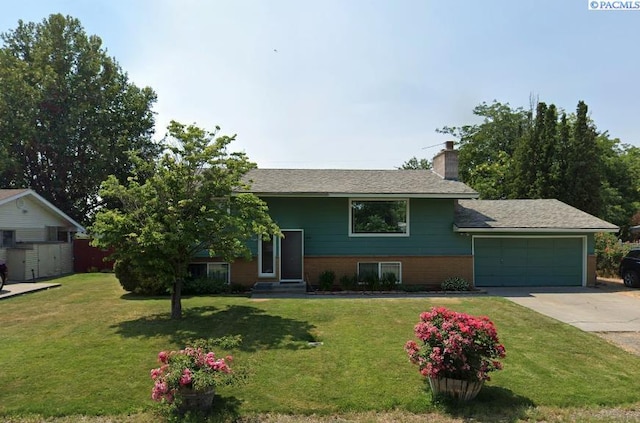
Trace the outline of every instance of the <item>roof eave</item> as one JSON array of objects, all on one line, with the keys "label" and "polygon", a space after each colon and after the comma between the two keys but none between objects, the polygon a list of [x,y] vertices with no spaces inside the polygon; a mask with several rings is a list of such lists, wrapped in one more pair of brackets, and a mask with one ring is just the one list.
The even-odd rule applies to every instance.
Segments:
[{"label": "roof eave", "polygon": [[317,197],[348,198],[358,197],[359,198],[428,198],[447,199],[473,199],[479,196],[477,193],[355,193],[339,193],[317,192],[252,192],[252,193],[259,197],[287,197],[291,198],[296,197]]},{"label": "roof eave", "polygon": [[598,233],[605,232],[614,233],[619,231],[619,228],[543,228],[537,227],[533,228],[519,227],[492,227],[488,228],[468,227],[459,227],[455,225],[453,228],[454,232],[467,233],[495,233],[499,232],[534,233]]},{"label": "roof eave", "polygon": [[28,189],[24,189],[24,190],[8,197],[4,198],[0,200],[0,205],[3,205],[19,198],[29,194],[31,191]]}]

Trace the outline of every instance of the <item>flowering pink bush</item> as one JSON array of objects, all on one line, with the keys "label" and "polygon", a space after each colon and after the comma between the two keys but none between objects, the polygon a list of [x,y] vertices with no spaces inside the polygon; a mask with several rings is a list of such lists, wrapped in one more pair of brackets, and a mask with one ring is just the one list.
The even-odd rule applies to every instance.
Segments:
[{"label": "flowering pink bush", "polygon": [[158,355],[158,360],[162,366],[151,370],[151,377],[154,381],[154,386],[152,390],[152,399],[159,401],[165,401],[172,404],[176,394],[181,388],[199,391],[211,389],[222,384],[228,384],[233,380],[232,371],[228,364],[232,359],[231,355],[224,358],[217,358],[213,352],[206,352],[201,348],[187,347],[183,350],[167,352],[162,350]]},{"label": "flowering pink bush", "polygon": [[482,381],[490,379],[489,372],[502,369],[502,365],[497,359],[506,357],[504,346],[500,344],[494,324],[486,317],[477,317],[462,313],[455,312],[443,307],[434,307],[428,312],[420,313],[420,320],[414,329],[416,337],[422,342],[422,346],[412,340],[408,341],[404,348],[408,355],[411,362],[419,366],[420,373],[425,377],[436,378],[448,378],[472,381]]}]

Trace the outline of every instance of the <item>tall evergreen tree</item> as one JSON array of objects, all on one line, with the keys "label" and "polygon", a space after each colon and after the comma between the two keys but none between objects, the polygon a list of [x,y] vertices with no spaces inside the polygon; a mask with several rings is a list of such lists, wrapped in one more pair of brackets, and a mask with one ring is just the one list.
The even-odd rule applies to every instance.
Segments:
[{"label": "tall evergreen tree", "polygon": [[578,101],[576,113],[576,121],[574,125],[573,132],[568,151],[567,182],[568,189],[566,193],[569,204],[586,212],[595,215],[600,215],[602,206],[601,195],[601,187],[602,183],[601,174],[602,169],[598,146],[596,140],[597,134],[587,115],[588,108],[584,101]]},{"label": "tall evergreen tree", "polygon": [[556,173],[556,153],[558,142],[558,118],[556,106],[551,103],[546,110],[543,120],[545,125],[541,130],[541,137],[539,141],[539,149],[538,166],[536,170],[535,191],[533,196],[536,198],[556,198],[557,194],[557,188],[556,183],[558,176]]},{"label": "tall evergreen tree", "polygon": [[541,165],[543,138],[546,132],[545,127],[545,119],[547,110],[547,106],[543,101],[537,104],[535,117],[533,125],[529,133],[521,138],[514,153],[513,178],[513,195],[517,198],[540,198],[539,185],[537,181]]},{"label": "tall evergreen tree", "polygon": [[569,183],[568,165],[569,157],[568,157],[571,140],[571,127],[567,117],[566,113],[562,113],[558,127],[558,140],[555,150],[554,168],[553,173],[555,178],[554,182],[555,190],[555,194],[554,198],[564,202],[569,202],[569,196],[568,192],[570,188]]}]

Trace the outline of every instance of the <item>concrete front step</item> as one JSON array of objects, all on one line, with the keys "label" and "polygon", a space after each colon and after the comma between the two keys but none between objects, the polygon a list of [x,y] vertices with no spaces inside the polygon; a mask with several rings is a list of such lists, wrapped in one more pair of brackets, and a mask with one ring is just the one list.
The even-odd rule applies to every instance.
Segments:
[{"label": "concrete front step", "polygon": [[256,282],[252,289],[252,294],[268,295],[271,294],[303,294],[307,292],[307,286],[305,282]]}]

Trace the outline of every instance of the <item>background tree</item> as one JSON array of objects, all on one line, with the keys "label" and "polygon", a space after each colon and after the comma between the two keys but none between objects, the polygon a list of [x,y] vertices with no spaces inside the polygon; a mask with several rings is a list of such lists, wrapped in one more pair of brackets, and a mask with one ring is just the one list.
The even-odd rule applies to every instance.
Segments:
[{"label": "background tree", "polygon": [[444,127],[435,131],[450,135],[460,140],[459,157],[460,179],[475,189],[483,199],[502,199],[512,197],[512,158],[519,141],[530,130],[532,113],[521,108],[514,109],[507,104],[495,101],[490,104],[484,102],[474,108],[473,113],[477,116],[483,118],[483,122],[479,124],[456,127]]},{"label": "background tree", "polygon": [[598,144],[601,152],[600,157],[602,165],[602,186],[601,190],[602,210],[601,214],[605,219],[622,227],[621,235],[625,239],[631,238],[627,227],[640,224],[637,219],[640,209],[640,191],[638,183],[640,179],[640,148],[633,146],[621,144],[620,139],[610,139],[606,133],[598,136]]},{"label": "background tree", "polygon": [[[113,258],[126,260],[141,271],[154,276],[156,281],[172,292],[171,318],[181,318],[181,292],[184,280],[188,273],[188,265],[196,254],[204,250],[212,256],[231,262],[240,256],[251,256],[246,241],[256,236],[280,235],[280,231],[270,217],[265,203],[253,194],[247,193],[236,194],[237,190],[248,190],[248,186],[242,182],[242,177],[256,165],[250,162],[244,153],[228,153],[226,147],[236,137],[218,136],[219,127],[211,133],[192,125],[187,126],[173,121],[168,128],[167,150],[158,161],[145,164],[143,158],[137,157],[133,177],[123,185],[113,174],[104,182],[100,191],[102,197],[115,200],[121,207],[99,210],[91,230],[96,236],[94,244],[101,247],[114,248]],[[148,177],[142,183],[137,174],[144,171]]]},{"label": "background tree", "polygon": [[0,49],[0,176],[4,187],[31,187],[77,221],[86,223],[99,202],[98,191],[100,182],[111,174],[123,182],[130,173],[133,165],[129,160],[128,151],[133,151],[147,160],[153,160],[161,151],[151,138],[154,122],[151,106],[156,100],[156,94],[149,88],[139,88],[128,81],[128,77],[102,47],[101,39],[95,35],[87,36],[78,19],[55,14],[37,24],[19,21],[16,29],[0,35],[4,45]]},{"label": "background tree", "polygon": [[398,169],[409,170],[419,170],[421,169],[426,170],[430,170],[432,167],[432,163],[427,159],[423,158],[419,159],[415,156],[410,159],[402,164]]}]

